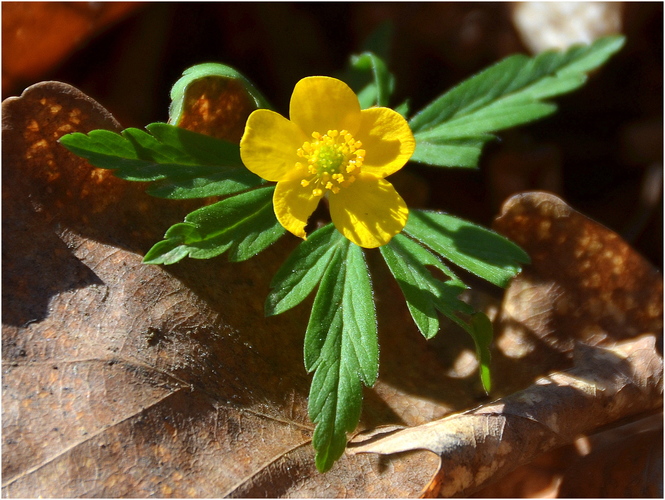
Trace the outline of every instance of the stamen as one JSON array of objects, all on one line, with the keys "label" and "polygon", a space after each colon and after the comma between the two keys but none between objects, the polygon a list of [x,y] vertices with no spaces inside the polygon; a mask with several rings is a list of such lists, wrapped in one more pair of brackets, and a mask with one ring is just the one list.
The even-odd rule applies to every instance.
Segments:
[{"label": "stamen", "polygon": [[[297,155],[307,160],[307,173],[313,177],[300,180],[302,187],[312,186],[312,196],[320,197],[329,192],[336,194],[340,193],[340,188],[347,187],[357,179],[354,175],[345,175],[358,172],[364,162],[365,150],[359,149],[362,144],[358,141],[346,130],[329,130],[323,135],[316,131],[312,133],[312,142],[306,141],[297,151]],[[299,169],[304,169],[304,163],[298,162],[294,165]]]}]

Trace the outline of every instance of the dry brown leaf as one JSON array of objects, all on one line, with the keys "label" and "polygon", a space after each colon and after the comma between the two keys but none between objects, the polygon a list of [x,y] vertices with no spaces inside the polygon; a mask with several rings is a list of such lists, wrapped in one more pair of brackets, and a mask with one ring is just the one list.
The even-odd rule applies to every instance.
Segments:
[{"label": "dry brown leaf", "polygon": [[424,491],[424,496],[462,496],[500,478],[513,469],[556,447],[572,442],[577,436],[587,434],[619,419],[654,410],[662,407],[662,358],[656,353],[654,335],[646,335],[634,340],[626,341],[611,349],[584,346],[578,348],[576,366],[569,371],[554,373],[526,389],[469,412],[451,416],[422,426],[387,432],[379,430],[355,436],[350,452],[389,454],[427,448],[441,457],[441,466],[438,474]]},{"label": "dry brown leaf", "polygon": [[502,478],[486,487],[476,491],[470,496],[477,498],[558,498],[562,477],[569,465],[576,462],[580,457],[579,451],[574,444],[563,446],[542,454],[529,463],[519,467]]},{"label": "dry brown leaf", "polygon": [[[102,127],[118,131],[119,126],[101,106],[66,84],[44,82],[3,103],[3,394],[3,495],[8,497],[145,496],[226,496],[391,497],[416,495],[436,469],[438,458],[427,452],[416,452],[387,459],[369,456],[343,457],[327,475],[316,473],[310,441],[312,428],[305,411],[310,380],[303,367],[302,344],[308,311],[303,307],[277,317],[265,318],[262,310],[270,279],[295,243],[287,238],[245,263],[228,263],[224,257],[207,261],[187,260],[171,267],[143,266],[140,256],[192,207],[192,203],[161,200],[146,196],[140,184],[124,182],[70,154],[55,141],[65,133]],[[462,388],[477,376],[454,379],[441,375],[445,366],[411,324],[397,321],[408,313],[399,294],[384,293],[380,307],[393,314],[383,336],[400,338],[382,346],[383,369],[403,369],[366,392],[363,427],[394,422],[412,424],[442,416],[461,401],[468,406],[472,392]],[[456,399],[446,393],[446,380],[457,384]],[[418,384],[431,373],[432,384]]]},{"label": "dry brown leaf", "polygon": [[[503,310],[497,325],[498,348],[494,354],[494,375],[500,391],[505,394],[529,384],[533,377],[569,365],[574,341],[607,345],[636,331],[662,331],[662,277],[657,271],[614,233],[574,211],[559,199],[547,193],[526,193],[515,197],[505,204],[504,212],[494,225],[497,229],[521,244],[533,256],[533,265],[527,267],[506,293]],[[529,491],[528,497],[538,490],[547,495],[556,494],[566,471],[584,467],[572,445],[567,452],[557,450],[542,456],[535,462],[521,467],[502,480],[479,492],[479,496],[522,496],[526,487]],[[633,460],[630,477],[643,479],[643,492],[655,480]],[[578,483],[578,495],[605,496],[609,488],[591,490],[592,481]],[[603,477],[599,482],[616,485],[619,481]],[[576,303],[576,311],[571,313],[565,304]],[[574,488],[569,478],[565,484],[569,494]],[[658,336],[659,353],[662,340]],[[612,496],[627,496],[618,492]]]},{"label": "dry brown leaf", "polygon": [[584,457],[572,463],[562,475],[559,496],[563,498],[573,497],[626,498],[663,498],[663,414],[659,413],[651,417],[586,438]]},{"label": "dry brown leaf", "polygon": [[555,196],[544,192],[531,192],[514,196],[505,203],[501,214],[495,222],[494,228],[524,248],[533,260],[507,289],[496,327],[496,348],[493,359],[493,371],[496,383],[503,394],[525,387],[538,376],[570,366],[574,346],[579,342],[591,345],[611,346],[617,341],[627,339],[646,332],[661,333],[663,326],[663,286],[662,275],[615,233],[577,212]]},{"label": "dry brown leaf", "polygon": [[2,34],[3,56],[2,60],[3,84],[3,93],[17,82],[37,79],[60,62],[70,53],[98,31],[121,18],[139,5],[131,2],[112,2],[108,3],[88,2],[5,2],[2,6]]}]

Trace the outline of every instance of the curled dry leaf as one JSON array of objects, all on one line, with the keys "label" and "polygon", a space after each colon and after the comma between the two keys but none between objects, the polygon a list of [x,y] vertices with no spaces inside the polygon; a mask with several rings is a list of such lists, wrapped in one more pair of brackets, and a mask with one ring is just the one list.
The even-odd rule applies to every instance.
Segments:
[{"label": "curled dry leaf", "polygon": [[[121,181],[106,171],[96,169],[58,145],[57,139],[66,133],[102,128],[119,130],[120,126],[101,106],[69,85],[46,81],[3,103],[3,433],[3,495],[7,497],[142,497],[146,496],[205,497],[235,496],[380,497],[414,496],[436,469],[438,459],[429,452],[417,452],[386,459],[374,456],[343,457],[328,474],[320,475],[314,466],[307,402],[310,380],[303,367],[302,343],[309,312],[305,306],[276,317],[265,318],[263,307],[271,278],[295,243],[287,237],[249,261],[229,264],[224,257],[205,261],[190,260],[168,267],[142,265],[142,255],[193,207],[193,202],[161,200],[144,195],[142,184]],[[443,372],[411,323],[392,323],[391,336],[406,332],[398,347],[387,342],[381,354],[388,368],[400,363],[404,375],[366,392],[363,427],[395,422],[411,424],[440,416],[453,404],[442,389],[436,402],[436,387],[445,377],[435,378],[424,393],[418,382],[426,375]],[[403,318],[409,315],[400,296],[386,296],[381,306]],[[412,358],[405,361],[403,352],[410,337]]]},{"label": "curled dry leaf", "polygon": [[519,465],[527,463],[537,456],[558,446],[572,442],[577,436],[589,433],[619,419],[662,407],[662,359],[656,353],[654,335],[646,335],[637,339],[620,343],[614,349],[580,346],[576,368],[563,372],[558,372],[539,380],[531,387],[466,413],[454,415],[421,426],[389,432],[385,437],[379,432],[358,435],[354,440],[352,452],[389,454],[418,449],[429,449],[441,457],[441,466],[438,474],[424,490],[424,496],[460,496],[468,494],[492,481],[496,480]]},{"label": "curled dry leaf", "polygon": [[531,255],[532,262],[509,286],[497,320],[493,370],[497,391],[508,396],[474,410],[408,429],[381,429],[357,435],[351,442],[351,453],[394,453],[417,449],[429,449],[442,457],[439,472],[423,492],[428,496],[458,496],[472,493],[546,452],[621,419],[662,408],[662,278],[658,272],[614,233],[576,212],[556,197],[545,193],[527,193],[513,198],[507,202],[494,227],[519,244]]},{"label": "curled dry leaf", "polygon": [[662,412],[650,417],[585,438],[583,457],[572,462],[562,475],[559,496],[563,498],[575,497],[624,498],[663,498],[663,416]]}]

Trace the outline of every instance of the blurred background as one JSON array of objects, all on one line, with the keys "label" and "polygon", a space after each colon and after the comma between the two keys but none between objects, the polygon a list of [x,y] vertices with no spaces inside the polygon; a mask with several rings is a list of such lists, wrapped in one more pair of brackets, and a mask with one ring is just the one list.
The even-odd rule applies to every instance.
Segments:
[{"label": "blurred background", "polygon": [[2,2],[2,86],[3,98],[20,95],[25,87],[44,80],[59,80],[75,86],[105,106],[126,127],[168,120],[169,89],[187,67],[204,62],[220,62],[234,67],[250,79],[281,113],[286,114],[291,91],[298,80],[307,75],[340,75],[348,66],[349,56],[362,50],[381,32],[387,41],[376,48],[384,54],[397,83],[392,106],[408,98],[413,113],[462,80],[513,53],[533,54],[551,47],[564,48],[575,42],[587,42],[605,34],[622,33],[628,38],[625,47],[576,92],[557,99],[559,113],[528,126],[501,133],[500,138],[486,147],[478,170],[430,168],[414,165],[394,182],[410,204],[443,210],[488,226],[507,197],[523,190],[545,190],[555,193],[578,210],[619,233],[662,271],[663,257],[662,157],[663,153],[663,3],[653,3],[305,3],[114,3]]}]

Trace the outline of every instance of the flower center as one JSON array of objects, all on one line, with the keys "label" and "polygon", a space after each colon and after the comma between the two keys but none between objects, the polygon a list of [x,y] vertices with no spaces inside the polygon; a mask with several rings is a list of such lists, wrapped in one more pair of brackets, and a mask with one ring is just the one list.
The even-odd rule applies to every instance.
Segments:
[{"label": "flower center", "polygon": [[[347,187],[354,182],[364,160],[365,150],[360,149],[362,145],[360,141],[356,141],[347,130],[329,130],[324,136],[318,132],[312,132],[313,142],[306,142],[298,149],[297,154],[307,162],[306,166],[308,174],[301,182],[302,187],[312,186],[312,196],[320,197],[329,191],[335,194],[339,193],[341,187]],[[295,167],[300,168],[305,167],[304,163],[297,162]]]}]

